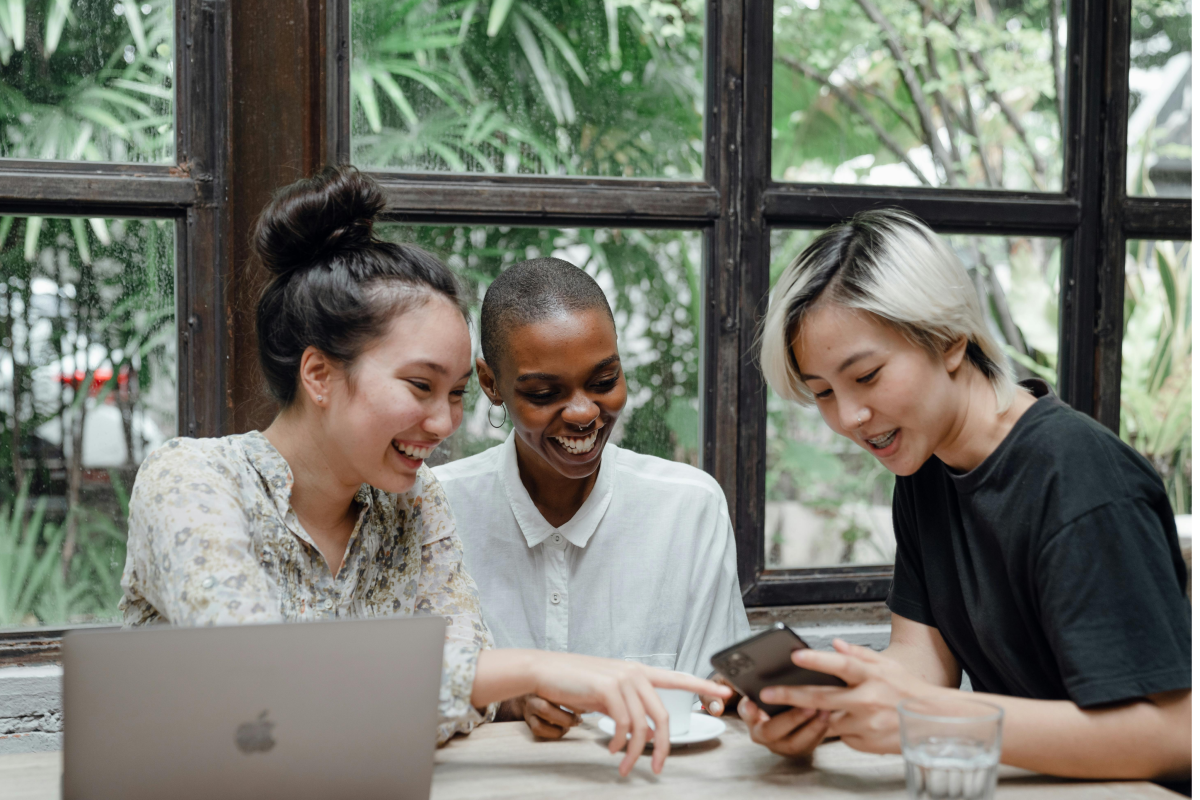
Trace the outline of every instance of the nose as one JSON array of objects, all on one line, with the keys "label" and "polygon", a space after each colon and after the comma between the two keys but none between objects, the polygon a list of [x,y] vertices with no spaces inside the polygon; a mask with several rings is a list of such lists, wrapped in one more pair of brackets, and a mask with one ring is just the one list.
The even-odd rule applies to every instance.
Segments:
[{"label": "nose", "polygon": [[870,421],[872,415],[869,408],[853,403],[845,403],[839,405],[839,414],[840,420],[843,430],[852,432],[860,428]]},{"label": "nose", "polygon": [[447,401],[435,403],[430,413],[423,421],[422,428],[428,433],[442,439],[449,437],[454,431],[457,426],[451,404]]},{"label": "nose", "polygon": [[562,412],[562,418],[567,423],[580,428],[586,428],[598,418],[600,409],[597,404],[582,391],[573,394]]}]

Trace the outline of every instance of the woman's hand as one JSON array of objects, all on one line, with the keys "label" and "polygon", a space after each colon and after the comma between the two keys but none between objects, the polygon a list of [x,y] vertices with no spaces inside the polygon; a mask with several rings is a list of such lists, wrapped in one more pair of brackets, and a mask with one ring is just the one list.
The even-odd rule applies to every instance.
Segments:
[{"label": "woman's hand", "polygon": [[[600,711],[615,720],[615,733],[608,747],[613,754],[624,748],[627,753],[618,770],[622,776],[628,775],[648,741],[655,741],[651,768],[659,774],[670,750],[669,736],[656,737],[653,731],[669,731],[668,715],[654,688],[680,689],[715,698],[728,699],[732,693],[728,687],[688,675],[649,667],[638,663],[560,653],[539,653],[534,665],[535,693],[549,702],[581,711]],[[648,725],[647,716],[654,722],[654,730]]]},{"label": "woman's hand", "polygon": [[[713,716],[722,716],[727,710],[726,698],[717,697],[713,696],[701,695],[700,700],[707,713]],[[729,686],[732,692],[732,699],[736,700],[739,696],[734,688],[723,677],[716,675],[709,678],[714,682],[723,686]]]},{"label": "woman's hand", "polygon": [[827,735],[830,725],[830,712],[806,708],[794,708],[770,717],[749,698],[745,696],[738,705],[737,711],[748,727],[751,740],[763,745],[777,754],[793,758],[808,758]]},{"label": "woman's hand", "polygon": [[534,694],[508,701],[512,703],[520,719],[524,719],[535,737],[542,739],[555,740],[563,737],[570,729],[581,722],[580,716],[574,712],[568,711]]},{"label": "woman's hand", "polygon": [[[899,753],[900,747],[897,704],[907,698],[929,696],[944,691],[916,677],[898,662],[874,651],[835,639],[834,653],[805,649],[792,653],[793,662],[798,666],[834,675],[845,681],[847,687],[815,686],[779,686],[766,688],[759,694],[763,702],[798,706],[797,711],[818,711],[829,719],[828,734],[840,736],[851,748],[874,753]],[[778,753],[766,738],[778,732],[763,725],[763,743]],[[789,711],[775,718],[771,722],[793,712]],[[777,728],[787,727],[781,722]]]}]

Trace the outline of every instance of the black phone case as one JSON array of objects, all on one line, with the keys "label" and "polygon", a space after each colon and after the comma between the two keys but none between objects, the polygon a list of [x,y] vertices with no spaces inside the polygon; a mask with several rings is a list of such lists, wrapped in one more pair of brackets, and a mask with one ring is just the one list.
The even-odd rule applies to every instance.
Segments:
[{"label": "black phone case", "polygon": [[711,659],[712,666],[733,686],[772,717],[792,706],[764,704],[759,700],[759,692],[769,686],[816,685],[845,686],[843,680],[831,675],[798,667],[790,659],[794,651],[810,647],[802,639],[783,623],[777,623],[772,628],[717,653]]}]

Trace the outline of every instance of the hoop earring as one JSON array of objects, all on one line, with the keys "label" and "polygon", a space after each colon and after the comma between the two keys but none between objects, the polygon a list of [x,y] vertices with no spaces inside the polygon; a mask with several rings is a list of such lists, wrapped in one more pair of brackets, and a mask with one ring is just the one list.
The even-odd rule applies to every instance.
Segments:
[{"label": "hoop earring", "polygon": [[493,422],[491,414],[492,410],[496,407],[495,405],[489,406],[487,413],[488,422],[491,427],[498,429],[502,428],[507,421],[507,408],[501,402],[500,406],[502,409],[502,419],[501,423],[497,424]]}]

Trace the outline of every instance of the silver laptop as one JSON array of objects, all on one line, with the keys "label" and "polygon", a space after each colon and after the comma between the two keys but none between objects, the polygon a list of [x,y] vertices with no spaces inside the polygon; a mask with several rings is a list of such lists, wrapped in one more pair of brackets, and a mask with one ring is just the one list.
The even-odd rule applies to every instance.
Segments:
[{"label": "silver laptop", "polygon": [[440,616],[291,624],[73,632],[64,639],[64,800],[150,800],[204,798],[375,798],[427,800],[432,777],[445,622]]}]

